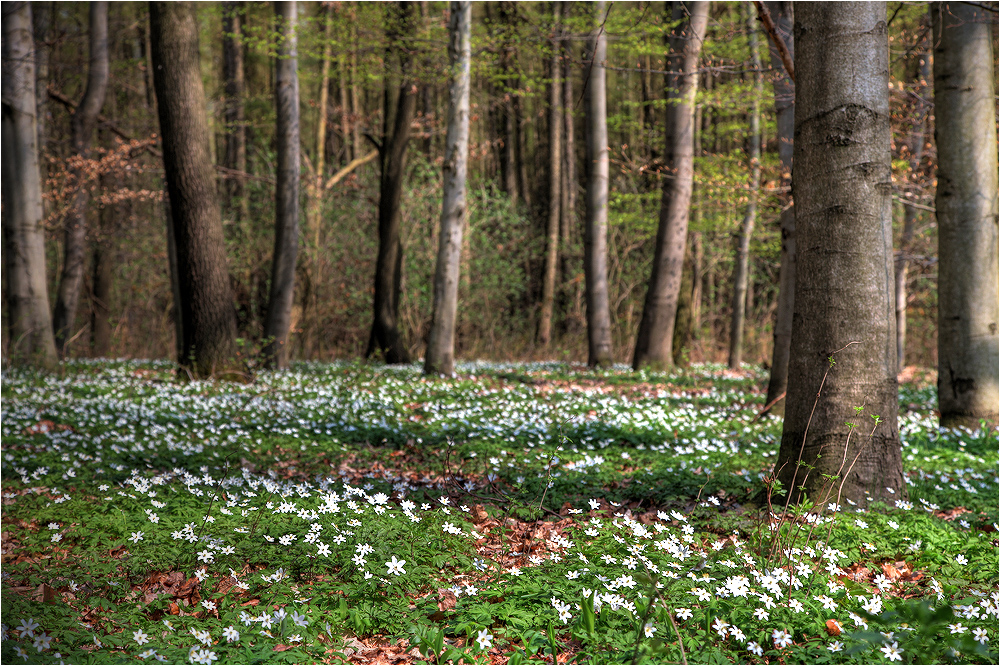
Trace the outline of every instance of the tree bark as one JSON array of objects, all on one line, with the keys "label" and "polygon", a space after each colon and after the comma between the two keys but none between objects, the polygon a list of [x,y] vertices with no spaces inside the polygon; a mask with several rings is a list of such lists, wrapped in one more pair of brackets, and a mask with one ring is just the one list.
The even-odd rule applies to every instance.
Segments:
[{"label": "tree bark", "polygon": [[561,2],[552,2],[553,30],[552,56],[550,60],[549,111],[549,169],[548,216],[546,234],[546,248],[541,307],[537,339],[542,348],[547,348],[551,339],[553,315],[559,254],[559,247],[562,149],[561,140],[562,111],[560,98],[561,86],[559,79],[560,67],[560,56],[558,38],[560,31]]},{"label": "tree bark", "polygon": [[264,349],[265,363],[270,367],[287,368],[289,355],[288,341],[294,295],[295,273],[299,239],[298,223],[299,213],[300,134],[299,123],[299,85],[297,71],[297,1],[274,2],[280,38],[277,58],[275,82],[277,157],[275,243],[268,311],[265,326],[265,337],[269,340]]},{"label": "tree bark", "polygon": [[[795,210],[790,194],[780,215],[781,240],[778,299],[776,309],[771,367],[765,405],[772,405],[768,411],[779,416],[784,414],[788,375],[788,369],[794,307],[796,276]],[[781,184],[786,187],[792,187],[792,178],[795,87],[788,73],[784,71],[781,56],[774,42],[769,41],[769,57],[772,68],[784,73],[773,79],[773,89],[777,122],[778,151],[781,168]],[[782,39],[789,53],[789,60],[794,57],[794,43],[792,34],[793,12],[792,1],[767,2],[777,33]]]},{"label": "tree bark", "polygon": [[31,7],[29,2],[12,2],[4,5],[2,19],[2,120],[0,124],[4,207],[2,219],[8,310],[7,358],[13,363],[30,365],[44,369],[54,369],[58,361],[47,292],[41,182],[36,127],[36,87]]},{"label": "tree bark", "polygon": [[514,67],[515,49],[513,42],[514,23],[516,15],[516,9],[511,2],[500,2],[498,12],[501,35],[500,67],[505,88],[501,109],[501,125],[502,129],[500,157],[501,190],[507,194],[513,202],[517,201],[519,193],[518,165],[517,156],[519,140],[518,120],[515,100],[518,83]]},{"label": "tree bark", "polygon": [[760,159],[761,147],[760,102],[763,95],[763,81],[756,26],[756,17],[751,8],[746,21],[749,34],[749,46],[754,80],[750,119],[749,156],[750,178],[748,195],[749,199],[743,220],[736,254],[730,336],[730,345],[728,362],[729,368],[735,370],[741,367],[743,352],[743,334],[748,288],[750,243],[755,223],[761,176],[761,163]]},{"label": "tree bark", "polygon": [[[242,41],[244,13],[241,2],[228,1],[223,3],[223,70],[225,101],[224,114],[226,143],[223,164],[228,168],[243,173],[247,170],[246,151],[245,87],[244,52]],[[244,180],[239,177],[230,177],[223,180],[226,200],[229,213],[245,220],[250,210],[245,195]]]},{"label": "tree bark", "polygon": [[404,40],[413,33],[413,9],[410,2],[398,2],[390,11],[390,44],[386,52],[387,70],[385,92],[383,138],[380,153],[382,169],[380,187],[379,220],[379,248],[376,263],[373,324],[365,356],[369,357],[381,349],[387,363],[410,363],[410,356],[398,328],[398,320],[403,251],[401,241],[401,216],[400,205],[405,167],[406,152],[415,111],[417,92],[411,71],[410,48]]},{"label": "tree bark", "polygon": [[[572,43],[570,39],[564,39],[562,46],[562,68],[563,142],[561,201],[560,206],[560,237],[562,244],[562,252],[561,283],[563,287],[563,297],[567,303],[571,297],[567,292],[575,270],[573,243],[577,227],[576,204],[577,190],[576,146],[573,108],[575,102],[573,92],[573,75],[574,69]],[[569,18],[570,4],[566,9],[565,17]]]},{"label": "tree bark", "polygon": [[[88,191],[84,184],[88,177],[83,168],[74,168],[72,172],[78,187],[65,220],[64,253],[63,265],[53,317],[54,332],[57,350],[60,356],[65,356],[67,342],[72,335],[85,269],[86,243],[86,224]],[[87,158],[98,116],[104,104],[109,77],[108,36],[108,2],[92,2],[89,6],[90,40],[90,54],[88,78],[84,96],[72,115],[71,124],[73,153],[79,158]]]},{"label": "tree bark", "polygon": [[424,374],[454,375],[454,336],[457,307],[463,229],[466,211],[465,196],[469,134],[471,67],[471,1],[450,2],[449,43],[448,50],[451,75],[445,161],[440,237],[434,284],[433,312],[428,345],[425,359]]},{"label": "tree bark", "polygon": [[694,100],[698,81],[697,65],[707,26],[708,2],[673,3],[673,20],[688,19],[681,22],[670,37],[669,71],[679,73],[668,77],[666,133],[667,143],[664,156],[668,171],[664,180],[659,223],[651,275],[646,296],[633,359],[633,367],[637,370],[643,367],[665,368],[673,364],[672,343],[682,272],[693,183]]},{"label": "tree bark", "polygon": [[[32,13],[35,56],[37,136],[38,151],[40,156],[44,155],[46,150],[48,134],[48,92],[50,49],[49,42],[52,26],[53,2],[33,2]],[[45,166],[43,162],[41,167],[45,172]]]},{"label": "tree bark", "polygon": [[236,365],[235,354],[236,318],[227,265],[220,208],[218,203],[210,154],[206,104],[199,63],[198,27],[192,2],[150,2],[151,50],[166,179],[176,251],[180,304],[179,311],[183,328],[179,365],[196,378],[221,374],[225,377]]},{"label": "tree bark", "polygon": [[931,5],[934,52],[935,139],[938,157],[936,207],[939,241],[938,311],[938,394],[941,426],[977,428],[981,419],[998,422],[998,183],[995,84],[990,26],[996,15],[970,3],[940,2]]},{"label": "tree bark", "polygon": [[585,259],[585,272],[588,336],[588,366],[609,366],[613,363],[609,297],[607,274],[607,228],[609,173],[609,156],[607,126],[606,81],[606,55],[607,41],[604,23],[607,14],[603,0],[596,2],[596,24],[588,41],[588,58],[584,65],[589,70],[586,85],[586,158],[588,174],[586,196]]},{"label": "tree bark", "polygon": [[847,499],[865,506],[872,500],[897,500],[905,494],[897,420],[898,399],[893,300],[888,33],[884,1],[843,3],[804,3],[796,7],[794,32],[797,38],[794,170],[799,258],[806,270],[798,271],[784,428],[775,471],[791,502],[806,496],[818,507]]}]

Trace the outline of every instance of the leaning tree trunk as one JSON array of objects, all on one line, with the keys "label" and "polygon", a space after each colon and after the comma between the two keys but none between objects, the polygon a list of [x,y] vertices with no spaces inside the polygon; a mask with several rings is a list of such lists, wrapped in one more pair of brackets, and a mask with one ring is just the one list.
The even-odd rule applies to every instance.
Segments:
[{"label": "leaning tree trunk", "polygon": [[450,2],[449,43],[448,47],[451,76],[449,91],[448,123],[444,167],[444,180],[440,238],[434,282],[433,312],[424,369],[425,374],[440,374],[451,376],[454,372],[454,336],[457,307],[463,228],[466,214],[465,189],[468,158],[471,68],[471,1]]},{"label": "leaning tree trunk", "polygon": [[756,15],[750,12],[747,22],[754,82],[750,117],[749,158],[751,175],[748,195],[749,199],[743,220],[736,255],[728,365],[731,370],[739,369],[742,363],[743,347],[743,334],[749,276],[749,257],[750,243],[755,223],[761,176],[761,156],[760,101],[763,95],[763,81],[756,26]]},{"label": "leaning tree trunk", "polygon": [[978,427],[981,419],[998,422],[998,238],[998,173],[993,54],[990,25],[997,20],[989,10],[971,3],[943,2],[932,5],[935,136],[938,158],[936,208],[939,242],[938,313],[938,394],[941,425]]},{"label": "leaning tree trunk", "polygon": [[36,126],[36,96],[33,51],[31,4],[26,2],[11,2],[3,5],[2,24],[2,141],[0,145],[2,159],[3,217],[3,255],[6,271],[8,337],[5,353],[10,362],[51,369],[58,363],[47,293],[41,181]]},{"label": "leaning tree trunk", "polygon": [[373,324],[365,356],[370,357],[378,350],[383,350],[386,363],[410,363],[410,356],[398,328],[398,319],[402,269],[401,216],[400,204],[405,173],[405,159],[417,97],[411,71],[411,48],[404,40],[413,33],[413,9],[410,2],[400,2],[389,9],[393,25],[386,57],[389,72],[396,68],[398,73],[395,80],[386,72],[383,136],[380,153],[382,170],[380,185],[379,220],[379,245],[375,274]]},{"label": "leaning tree trunk", "polygon": [[905,492],[897,418],[898,400],[892,272],[892,239],[888,38],[884,2],[854,2],[846,3],[803,3],[795,9],[796,93],[794,174],[800,271],[797,275],[794,319],[784,428],[775,471],[791,502],[806,497],[818,507],[847,500],[866,506],[870,500],[899,499]]},{"label": "leaning tree trunk", "polygon": [[[64,252],[63,265],[53,316],[53,323],[57,352],[63,357],[66,353],[66,347],[73,332],[85,268],[86,244],[87,189],[84,184],[88,177],[83,166],[72,169],[72,174],[78,186],[65,220]],[[104,104],[109,77],[108,34],[108,2],[92,2],[89,7],[90,35],[90,58],[87,85],[83,98],[72,115],[71,126],[73,151],[78,159],[87,158],[99,113]]]},{"label": "leaning tree trunk", "polygon": [[187,2],[150,2],[151,50],[165,172],[176,250],[179,310],[183,330],[178,363],[193,377],[207,377],[220,373],[224,376],[235,367],[236,315],[229,280],[222,223],[209,147],[210,138],[206,114],[206,103],[199,63],[198,30],[194,4]]},{"label": "leaning tree trunk", "polygon": [[673,10],[674,21],[683,19],[686,11],[689,18],[679,24],[670,38],[670,56],[667,67],[678,74],[668,77],[666,134],[667,143],[664,155],[667,169],[663,187],[659,223],[651,275],[647,291],[633,359],[633,367],[637,370],[646,366],[662,368],[673,365],[672,341],[681,282],[693,181],[694,101],[698,79],[697,65],[707,26],[708,2],[674,3]]},{"label": "leaning tree trunk", "polygon": [[[548,347],[551,337],[559,252],[562,146],[561,141],[562,110],[560,101],[561,85],[559,80],[560,64],[560,53],[558,43],[553,43],[550,64],[551,82],[549,86],[549,169],[548,216],[546,234],[546,250],[542,289],[542,296],[540,316],[537,339],[541,347]],[[560,28],[561,2],[552,2],[553,20],[553,34],[558,35]]]},{"label": "leaning tree trunk", "polygon": [[[779,283],[773,341],[772,360],[765,405],[770,405],[768,412],[778,415],[784,414],[788,375],[789,352],[791,341],[795,291],[796,270],[795,211],[790,194],[778,219],[781,232]],[[795,88],[792,79],[784,69],[778,48],[772,39],[769,45],[770,66],[781,74],[773,79],[773,89],[777,122],[778,151],[780,163],[782,186],[792,188],[792,176]],[[791,0],[784,0],[777,2],[767,2],[778,35],[787,49],[790,58],[794,57],[794,43],[792,35],[793,7]]]},{"label": "leaning tree trunk", "polygon": [[299,85],[297,71],[297,3],[292,0],[287,2],[275,2],[275,10],[280,38],[277,57],[275,81],[275,96],[277,111],[276,133],[277,141],[275,244],[269,302],[264,334],[268,341],[263,351],[265,363],[268,367],[286,368],[288,364],[288,339],[291,322],[299,238],[298,226],[299,210]]},{"label": "leaning tree trunk", "polygon": [[586,152],[587,174],[585,238],[585,271],[588,337],[588,366],[609,366],[613,363],[607,264],[607,228],[609,173],[609,156],[607,128],[606,81],[606,52],[607,42],[604,24],[606,13],[604,0],[597,0],[597,23],[589,39],[588,47],[589,57],[584,65],[590,70],[586,85]]},{"label": "leaning tree trunk", "polygon": [[244,15],[241,2],[228,1],[223,3],[223,73],[225,97],[224,115],[226,139],[223,166],[240,173],[230,173],[224,181],[226,206],[229,214],[245,220],[249,213],[242,174],[246,172],[246,142],[244,49],[242,44]]}]

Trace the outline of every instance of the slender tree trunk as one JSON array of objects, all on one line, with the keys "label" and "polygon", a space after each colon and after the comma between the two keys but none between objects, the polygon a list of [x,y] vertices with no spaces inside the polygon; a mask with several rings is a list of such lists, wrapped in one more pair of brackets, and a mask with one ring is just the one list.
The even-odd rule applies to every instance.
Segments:
[{"label": "slender tree trunk", "polygon": [[[318,120],[316,130],[314,172],[307,188],[307,206],[306,225],[307,233],[312,239],[312,262],[313,274],[318,268],[318,261],[326,163],[327,129],[327,118],[329,106],[329,89],[332,52],[332,31],[334,6],[330,3],[327,7],[325,19],[324,38],[318,107]],[[344,71],[340,67],[340,87],[342,118],[342,129],[345,147],[349,145],[346,105],[347,97]],[[320,280],[318,275],[313,275],[313,281],[318,284]]]},{"label": "slender tree trunk", "polygon": [[192,2],[150,2],[151,47],[164,163],[176,248],[181,317],[183,336],[179,364],[195,377],[206,377],[235,368],[236,316],[230,287],[221,217],[210,156],[206,104],[199,64],[198,27]]},{"label": "slender tree trunk", "polygon": [[743,348],[743,334],[748,288],[750,243],[755,223],[761,176],[760,154],[761,150],[760,103],[763,94],[763,78],[761,72],[761,60],[759,52],[755,13],[751,7],[747,13],[747,24],[754,82],[750,118],[749,157],[750,168],[749,199],[743,220],[736,255],[732,309],[729,357],[728,362],[730,369],[739,369],[742,362]]},{"label": "slender tree trunk", "polygon": [[399,2],[390,11],[395,14],[391,21],[390,45],[386,54],[389,71],[395,68],[398,74],[395,78],[388,76],[385,86],[384,125],[380,156],[382,167],[379,210],[379,248],[376,264],[373,324],[365,356],[369,357],[378,350],[382,350],[387,363],[410,363],[410,357],[398,327],[398,323],[403,251],[401,241],[401,216],[400,205],[405,167],[405,160],[411,125],[415,114],[417,91],[412,79],[410,50],[404,39],[413,33],[413,9],[410,2]]},{"label": "slender tree trunk", "polygon": [[[548,218],[546,233],[546,252],[540,318],[538,332],[538,342],[543,347],[548,347],[551,337],[559,253],[559,247],[562,149],[561,140],[562,110],[560,98],[561,86],[559,79],[560,65],[559,43],[555,40],[552,45],[552,55],[550,63],[551,82],[549,86],[549,168]],[[553,2],[553,35],[558,37],[560,30],[561,2]]]},{"label": "slender tree trunk", "polygon": [[444,182],[440,237],[434,285],[433,313],[424,369],[425,374],[440,374],[451,376],[454,372],[454,339],[463,233],[466,212],[465,191],[468,156],[471,70],[471,1],[450,2],[449,44],[448,48],[451,79],[449,90],[448,124],[444,168]]},{"label": "slender tree trunk", "polygon": [[517,153],[518,149],[519,135],[515,101],[518,82],[514,72],[514,58],[515,48],[512,42],[516,9],[511,2],[501,2],[498,13],[502,38],[500,58],[500,68],[504,75],[503,80],[506,88],[501,106],[502,132],[500,158],[501,188],[515,203],[518,198]]},{"label": "slender tree trunk", "polygon": [[[263,352],[266,364],[271,367],[286,368],[288,364],[288,341],[294,295],[296,261],[298,252],[299,184],[300,163],[299,88],[297,69],[297,1],[274,2],[280,38],[276,67],[275,83],[277,155],[277,166],[275,240],[271,285],[265,331],[268,342]],[[325,119],[321,119],[320,124],[325,124]]]},{"label": "slender tree trunk", "polygon": [[800,260],[809,270],[798,271],[786,410],[781,446],[774,470],[793,502],[805,495],[818,507],[849,500],[863,506],[874,500],[892,501],[905,495],[897,421],[898,398],[893,301],[888,31],[884,1],[842,3],[801,3],[795,11],[796,59],[796,90],[794,175]]},{"label": "slender tree trunk", "polygon": [[605,2],[598,0],[595,26],[588,41],[588,59],[584,65],[588,71],[586,86],[586,157],[588,175],[586,195],[585,268],[588,338],[588,366],[609,366],[613,363],[609,297],[607,275],[607,231],[609,168],[606,91],[606,57],[607,39],[603,24],[606,18]]},{"label": "slender tree trunk", "polygon": [[[80,184],[65,220],[64,254],[63,267],[53,317],[54,332],[57,350],[61,356],[65,356],[67,342],[72,335],[85,269],[86,243],[87,188],[81,184],[88,178],[82,168],[75,168],[72,173]],[[71,123],[73,152],[81,159],[88,155],[98,116],[104,103],[109,76],[108,37],[107,33],[108,2],[92,2],[89,6],[90,38],[90,58],[87,85],[83,98],[72,115]]]},{"label": "slender tree trunk", "polygon": [[115,213],[119,213],[118,206],[107,206],[101,210],[102,224],[102,235],[93,243],[92,258],[91,331],[91,355],[95,357],[106,357],[110,354],[112,329],[110,322],[110,305],[113,282],[114,253],[108,235],[104,232],[113,228]]},{"label": "slender tree trunk", "polygon": [[[563,151],[561,174],[562,178],[560,210],[561,216],[560,238],[562,243],[562,276],[561,281],[564,290],[568,289],[569,284],[573,277],[575,269],[573,250],[574,231],[577,227],[576,208],[577,182],[575,129],[573,111],[575,100],[573,94],[573,75],[575,68],[573,61],[572,41],[568,38],[563,40],[562,49],[562,57]],[[567,20],[572,5],[568,5],[565,12]],[[569,293],[564,293],[565,299],[569,300]]]},{"label": "slender tree trunk", "polygon": [[31,5],[27,2],[10,2],[3,5],[2,26],[2,140],[0,144],[2,159],[3,217],[3,255],[6,271],[8,339],[6,347],[7,357],[12,363],[32,365],[44,369],[53,369],[58,361],[47,294],[41,182],[36,127],[36,81],[34,68]]},{"label": "slender tree trunk", "polygon": [[935,132],[938,159],[936,204],[939,244],[938,307],[938,395],[941,425],[978,427],[981,418],[996,424],[998,417],[998,270],[998,177],[995,84],[990,26],[997,18],[987,10],[969,3],[941,2],[931,6],[934,50]]},{"label": "slender tree trunk", "polygon": [[[225,148],[224,167],[243,173],[247,170],[246,149],[245,91],[244,52],[242,41],[243,31],[243,8],[241,2],[223,2],[223,75],[224,79],[226,144]],[[230,176],[223,180],[228,213],[242,219],[247,219],[249,211],[248,202],[245,195],[243,178]]]},{"label": "slender tree trunk", "polygon": [[679,73],[669,85],[666,130],[668,138],[664,155],[668,171],[663,187],[659,225],[652,269],[634,354],[633,367],[637,370],[645,366],[668,367],[673,363],[672,343],[685,249],[693,179],[694,100],[698,81],[697,65],[707,26],[708,2],[674,3],[673,12],[674,21],[686,18],[670,37],[670,57],[667,64],[670,71]]},{"label": "slender tree trunk", "polygon": [[[48,92],[50,49],[48,43],[50,38],[54,3],[50,2],[34,2],[32,6],[32,13],[35,55],[36,92],[37,134],[38,151],[40,156],[45,154],[48,136]],[[43,161],[41,165],[44,173],[46,169]]]},{"label": "slender tree trunk", "polygon": [[[783,416],[785,405],[784,395],[787,389],[789,358],[794,307],[796,276],[795,211],[790,194],[780,215],[781,241],[778,298],[776,310],[771,368],[765,405],[771,405],[770,413]],[[773,41],[769,41],[769,54],[771,67],[782,74],[773,79],[773,87],[777,125],[778,151],[782,174],[781,182],[784,187],[792,187],[792,178],[795,88],[793,82],[784,69],[780,55]],[[767,3],[777,32],[782,38],[790,54],[794,57],[794,43],[792,34],[793,4],[787,0]]]}]

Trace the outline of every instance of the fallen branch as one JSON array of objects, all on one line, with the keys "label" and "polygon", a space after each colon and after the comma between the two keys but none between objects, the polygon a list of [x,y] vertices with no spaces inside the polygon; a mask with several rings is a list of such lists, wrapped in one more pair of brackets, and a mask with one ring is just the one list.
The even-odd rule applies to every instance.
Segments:
[{"label": "fallen branch", "polygon": [[364,156],[353,160],[334,174],[324,185],[324,190],[329,190],[342,180],[354,170],[359,167],[375,159],[378,155],[378,151],[376,150]]}]

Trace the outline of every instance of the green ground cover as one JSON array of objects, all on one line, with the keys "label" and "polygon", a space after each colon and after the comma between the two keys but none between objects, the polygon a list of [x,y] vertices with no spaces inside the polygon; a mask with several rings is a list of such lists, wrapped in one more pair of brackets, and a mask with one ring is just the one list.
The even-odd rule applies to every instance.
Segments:
[{"label": "green ground cover", "polygon": [[629,662],[685,663],[996,663],[998,643],[998,444],[996,431],[939,430],[933,415],[934,388],[903,387],[900,420],[908,496],[890,505],[803,508],[785,519],[752,504],[773,464],[781,435],[778,418],[758,418],[766,375],[705,365],[675,374],[592,371],[564,364],[461,363],[456,380],[422,378],[417,366],[299,364],[289,373],[261,375],[253,385],[174,382],[170,363],[81,361],[68,364],[64,376],[36,376],[8,369],[2,383],[2,663],[133,663],[144,660],[189,663]]}]

